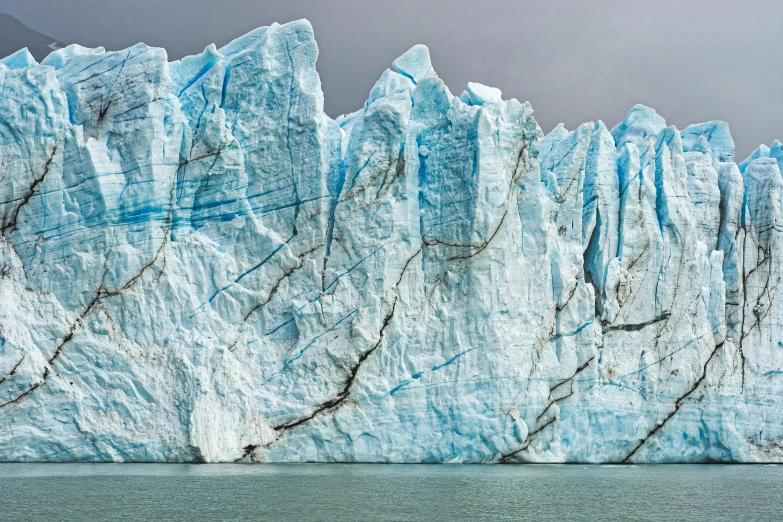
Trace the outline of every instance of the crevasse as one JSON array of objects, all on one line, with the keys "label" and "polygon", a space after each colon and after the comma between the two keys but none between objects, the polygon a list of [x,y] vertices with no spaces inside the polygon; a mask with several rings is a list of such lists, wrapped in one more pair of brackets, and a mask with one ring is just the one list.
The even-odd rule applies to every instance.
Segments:
[{"label": "crevasse", "polygon": [[727,123],[714,121],[677,130],[650,108],[636,105],[611,132],[601,121],[543,134],[528,103],[502,99],[500,90],[473,83],[457,98],[435,74],[425,46],[414,46],[381,75],[362,110],[333,120],[326,116],[316,66],[317,47],[308,21],[258,29],[226,45],[169,64],[165,51],[140,44],[119,53],[70,45],[38,63],[24,50],[0,62],[0,461],[35,461],[722,462],[783,461],[783,298],[778,297],[783,229],[783,145],[763,146],[737,166]]}]

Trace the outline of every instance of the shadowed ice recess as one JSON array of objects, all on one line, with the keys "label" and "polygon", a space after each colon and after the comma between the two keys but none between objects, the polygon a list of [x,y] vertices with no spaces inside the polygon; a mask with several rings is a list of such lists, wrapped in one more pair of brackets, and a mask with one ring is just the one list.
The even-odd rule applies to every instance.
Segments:
[{"label": "shadowed ice recess", "polygon": [[502,99],[501,91],[475,83],[456,98],[434,72],[426,46],[414,46],[381,75],[362,110],[333,120],[325,115],[316,61],[318,51],[309,22],[301,21],[254,30],[224,47],[169,63],[165,51],[140,44],[118,53],[72,45],[53,52],[38,65],[25,49],[0,61],[0,461],[107,461],[210,462],[255,461],[472,462],[783,462],[783,293],[778,294],[783,260],[783,145],[762,146],[737,166],[727,123],[714,121],[676,130],[651,108],[638,105],[610,132],[600,120],[567,132],[561,125],[545,136],[535,122],[531,104]]}]

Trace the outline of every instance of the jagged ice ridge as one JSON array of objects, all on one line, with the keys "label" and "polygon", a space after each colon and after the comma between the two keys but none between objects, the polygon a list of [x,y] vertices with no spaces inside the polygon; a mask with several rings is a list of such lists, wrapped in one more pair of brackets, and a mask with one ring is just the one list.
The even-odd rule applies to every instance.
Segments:
[{"label": "jagged ice ridge", "polygon": [[767,462],[783,460],[783,294],[779,294],[783,240],[783,146],[777,141],[737,165],[727,123],[711,122],[677,130],[650,108],[636,105],[611,132],[600,121],[543,135],[528,103],[502,99],[500,90],[473,83],[456,98],[432,69],[426,46],[414,46],[382,74],[361,111],[332,120],[325,115],[316,63],[317,47],[308,21],[257,29],[224,47],[169,63],[165,51],[140,44],[118,53],[72,45],[52,53],[39,65],[24,49],[0,62],[0,461],[691,462]]}]

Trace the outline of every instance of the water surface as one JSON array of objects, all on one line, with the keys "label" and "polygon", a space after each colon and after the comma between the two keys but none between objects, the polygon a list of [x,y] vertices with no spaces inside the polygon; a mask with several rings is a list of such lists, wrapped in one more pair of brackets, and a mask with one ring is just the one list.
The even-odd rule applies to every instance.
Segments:
[{"label": "water surface", "polygon": [[0,518],[4,521],[27,520],[303,520],[389,521],[404,520],[535,520],[584,520],[717,521],[721,520],[768,521],[783,519],[783,466],[674,465],[658,466],[507,465],[503,466],[456,465],[355,465],[328,464],[276,465],[72,464],[0,464]]}]

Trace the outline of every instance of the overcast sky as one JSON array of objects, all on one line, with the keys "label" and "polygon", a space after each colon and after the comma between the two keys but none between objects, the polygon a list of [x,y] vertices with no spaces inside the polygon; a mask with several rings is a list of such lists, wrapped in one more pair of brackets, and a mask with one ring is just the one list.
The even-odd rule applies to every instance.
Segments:
[{"label": "overcast sky", "polygon": [[677,127],[713,119],[729,121],[741,160],[760,143],[783,137],[783,1],[743,0],[573,1],[357,0],[0,0],[0,11],[14,15],[30,27],[62,41],[119,50],[139,41],[167,48],[171,60],[200,51],[209,43],[223,44],[256,27],[307,17],[312,22],[320,50],[318,63],[328,115],[334,116],[360,108],[375,81],[393,59],[415,43],[428,44],[436,71],[457,96],[470,80],[501,88],[505,96],[531,101],[540,124],[547,132],[560,121],[570,129],[585,121],[601,119],[612,128],[635,102],[650,105]]}]

